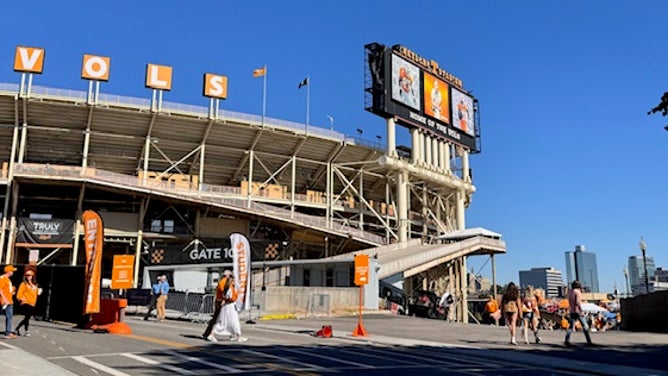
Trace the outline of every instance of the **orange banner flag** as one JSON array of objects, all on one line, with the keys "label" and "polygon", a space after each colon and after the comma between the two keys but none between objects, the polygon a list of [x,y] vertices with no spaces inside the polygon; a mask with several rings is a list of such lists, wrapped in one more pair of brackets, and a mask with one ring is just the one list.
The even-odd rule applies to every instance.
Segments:
[{"label": "orange banner flag", "polygon": [[86,258],[84,308],[84,314],[99,313],[100,309],[101,268],[102,255],[103,249],[103,225],[101,217],[94,211],[90,210],[86,210],[82,215],[82,220],[84,227],[84,239]]},{"label": "orange banner flag", "polygon": [[254,69],[253,72],[253,77],[256,78],[263,76],[266,74],[266,67],[261,67],[263,68]]}]

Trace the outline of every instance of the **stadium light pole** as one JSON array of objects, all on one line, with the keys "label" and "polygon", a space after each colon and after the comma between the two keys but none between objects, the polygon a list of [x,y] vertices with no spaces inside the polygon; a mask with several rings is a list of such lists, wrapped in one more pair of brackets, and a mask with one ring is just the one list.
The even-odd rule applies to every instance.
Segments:
[{"label": "stadium light pole", "polygon": [[649,282],[647,269],[646,254],[646,242],[645,242],[643,237],[641,235],[641,239],[639,245],[640,249],[642,253],[643,260],[644,276],[645,281],[646,293],[649,294]]}]

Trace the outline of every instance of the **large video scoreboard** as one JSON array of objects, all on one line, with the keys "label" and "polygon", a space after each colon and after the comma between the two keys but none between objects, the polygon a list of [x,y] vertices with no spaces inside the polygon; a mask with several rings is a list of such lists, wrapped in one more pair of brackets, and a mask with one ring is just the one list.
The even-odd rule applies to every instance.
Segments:
[{"label": "large video scoreboard", "polygon": [[476,131],[476,120],[477,100],[463,89],[462,81],[439,67],[437,62],[428,60],[401,45],[396,45],[390,48],[377,43],[372,43],[365,46],[371,87],[365,89],[370,98],[366,110],[386,118],[396,118],[399,123],[410,128],[419,128],[438,137],[446,138],[465,147],[474,152],[478,150],[476,140],[480,133]]}]

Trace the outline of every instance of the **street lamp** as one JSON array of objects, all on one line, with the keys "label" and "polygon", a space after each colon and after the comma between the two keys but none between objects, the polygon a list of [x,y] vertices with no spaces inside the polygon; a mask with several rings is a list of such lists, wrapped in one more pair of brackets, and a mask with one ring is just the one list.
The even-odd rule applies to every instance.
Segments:
[{"label": "street lamp", "polygon": [[649,282],[647,269],[646,252],[646,243],[643,238],[642,236],[639,245],[642,253],[643,261],[644,275],[645,281],[646,293],[649,294]]}]

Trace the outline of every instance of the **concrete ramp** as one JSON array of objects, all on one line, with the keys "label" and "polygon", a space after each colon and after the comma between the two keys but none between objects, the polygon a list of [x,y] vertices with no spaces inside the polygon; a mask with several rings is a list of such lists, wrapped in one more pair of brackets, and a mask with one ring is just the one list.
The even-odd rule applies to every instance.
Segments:
[{"label": "concrete ramp", "polygon": [[[481,236],[477,236],[456,242],[445,244],[414,245],[385,252],[377,252],[378,262],[381,267],[378,273],[379,279],[384,279],[397,274],[402,273],[404,278],[412,276],[432,268],[436,266],[464,256],[477,255],[505,254],[506,250],[505,242],[499,239],[494,239]],[[374,256],[374,249],[369,249],[369,254]]]}]

